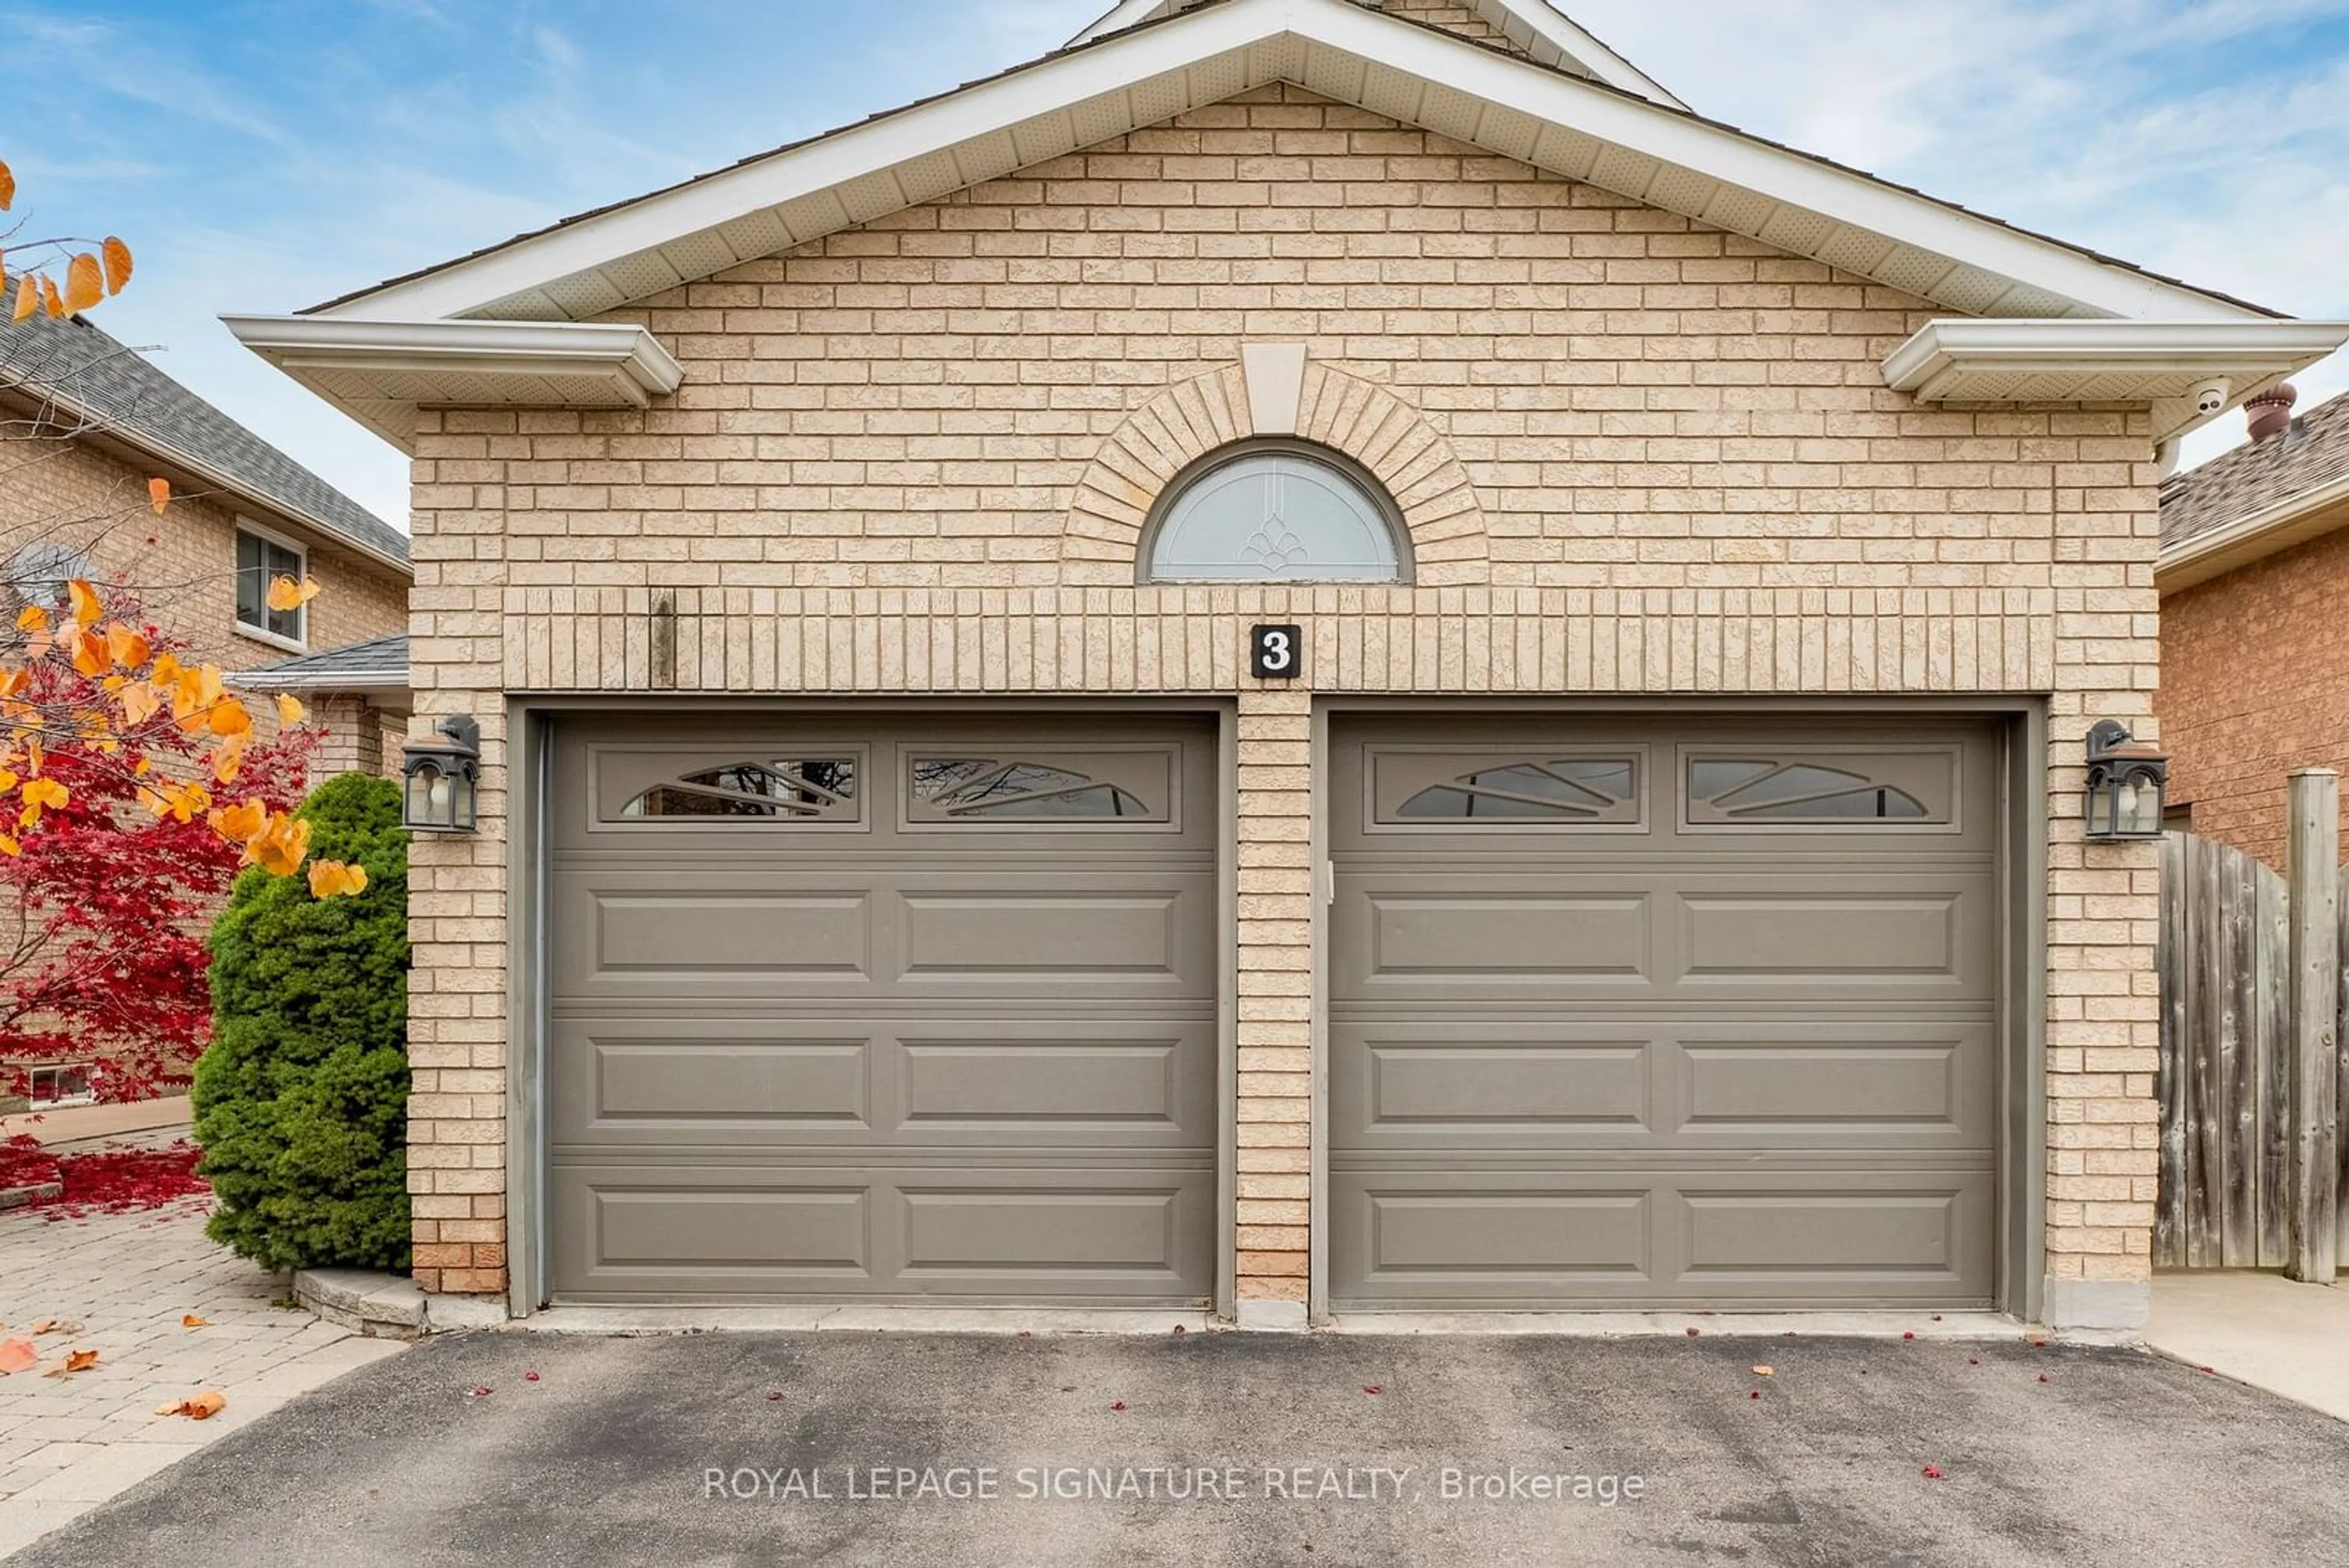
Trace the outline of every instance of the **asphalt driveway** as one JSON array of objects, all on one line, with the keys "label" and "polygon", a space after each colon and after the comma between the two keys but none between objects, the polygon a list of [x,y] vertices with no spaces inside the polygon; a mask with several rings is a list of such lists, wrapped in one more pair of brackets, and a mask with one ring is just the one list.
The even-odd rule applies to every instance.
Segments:
[{"label": "asphalt driveway", "polygon": [[1811,1339],[1599,1340],[1193,1334],[1160,1339],[841,1334],[614,1339],[492,1333],[442,1340],[357,1371],[183,1461],[12,1559],[10,1568],[530,1565],[1240,1563],[1843,1564],[2288,1564],[2349,1562],[2349,1426],[2193,1368],[2125,1351],[2009,1343]]}]

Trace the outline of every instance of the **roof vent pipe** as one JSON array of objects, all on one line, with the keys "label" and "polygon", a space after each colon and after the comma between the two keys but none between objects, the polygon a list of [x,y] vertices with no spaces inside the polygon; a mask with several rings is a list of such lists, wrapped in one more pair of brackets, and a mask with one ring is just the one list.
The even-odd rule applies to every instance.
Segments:
[{"label": "roof vent pipe", "polygon": [[2291,423],[2292,411],[2298,396],[2296,389],[2289,383],[2282,383],[2246,400],[2243,406],[2247,420],[2248,440],[2256,444],[2285,431]]}]

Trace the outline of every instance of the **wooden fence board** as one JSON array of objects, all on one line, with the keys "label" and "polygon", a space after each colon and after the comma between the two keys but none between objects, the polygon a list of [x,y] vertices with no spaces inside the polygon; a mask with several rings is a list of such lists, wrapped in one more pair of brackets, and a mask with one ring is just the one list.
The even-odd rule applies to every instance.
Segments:
[{"label": "wooden fence board", "polygon": [[2187,1145],[2187,1101],[2183,1083],[2187,1011],[2181,949],[2184,939],[2186,834],[2166,833],[2158,847],[2159,917],[2155,958],[2160,984],[2159,1056],[2157,1073],[2157,1093],[2159,1104],[2159,1172],[2153,1257],[2156,1267],[2184,1267],[2188,1205],[2183,1173]]},{"label": "wooden fence board", "polygon": [[2189,835],[2172,834],[2161,845],[2160,925],[2155,951],[2160,983],[2159,1168],[2154,1262],[2163,1268],[2276,1267],[2284,1263],[2288,1241],[2291,1076],[2287,898],[2282,877],[2231,847]]}]

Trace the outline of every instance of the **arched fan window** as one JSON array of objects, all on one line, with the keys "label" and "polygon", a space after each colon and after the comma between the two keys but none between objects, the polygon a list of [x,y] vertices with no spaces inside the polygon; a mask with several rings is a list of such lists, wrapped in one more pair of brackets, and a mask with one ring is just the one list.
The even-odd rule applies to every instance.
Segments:
[{"label": "arched fan window", "polygon": [[815,820],[854,819],[857,781],[856,763],[853,758],[836,758],[744,761],[689,773],[642,791],[619,809],[620,819],[741,817]]},{"label": "arched fan window", "polygon": [[1299,443],[1253,442],[1211,454],[1180,474],[1162,496],[1148,530],[1141,576],[1143,582],[1406,581],[1408,562],[1401,514],[1368,472],[1334,452]]}]

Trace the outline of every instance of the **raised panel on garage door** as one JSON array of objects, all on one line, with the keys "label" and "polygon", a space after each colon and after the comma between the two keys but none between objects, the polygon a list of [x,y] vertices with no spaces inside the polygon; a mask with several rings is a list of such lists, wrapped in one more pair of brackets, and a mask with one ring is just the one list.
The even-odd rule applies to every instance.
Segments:
[{"label": "raised panel on garage door", "polygon": [[551,852],[547,1118],[552,1295],[570,1301],[894,1300],[1196,1305],[1213,1292],[1216,1014],[1213,730],[1193,721],[932,716],[568,722],[557,731]]},{"label": "raised panel on garage door", "polygon": [[1998,1071],[1996,733],[1987,725],[1911,715],[1873,720],[1802,717],[1341,719],[1332,731],[1330,1297],[1338,1308],[1986,1304],[1992,1299]]}]

